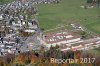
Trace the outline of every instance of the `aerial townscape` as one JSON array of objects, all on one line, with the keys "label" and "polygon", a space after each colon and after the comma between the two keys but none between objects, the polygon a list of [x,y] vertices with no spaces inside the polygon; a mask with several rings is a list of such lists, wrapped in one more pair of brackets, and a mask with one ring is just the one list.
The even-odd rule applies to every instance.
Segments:
[{"label": "aerial townscape", "polygon": [[[100,66],[100,0],[0,0],[0,66]],[[58,59],[59,60],[54,60],[54,59]],[[65,59],[69,59],[70,60],[65,60]],[[74,61],[77,60],[77,62]]]}]

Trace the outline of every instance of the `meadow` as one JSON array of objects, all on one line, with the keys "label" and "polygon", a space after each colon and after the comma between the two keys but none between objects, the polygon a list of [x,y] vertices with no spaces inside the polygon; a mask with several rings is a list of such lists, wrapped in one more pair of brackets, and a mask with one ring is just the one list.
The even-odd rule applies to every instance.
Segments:
[{"label": "meadow", "polygon": [[44,28],[42,29],[47,30],[52,29],[60,25],[67,25],[67,24],[69,25],[71,23],[79,23],[90,31],[94,32],[98,34],[100,34],[100,29],[99,31],[100,25],[100,8],[95,8],[97,7],[93,8],[86,9],[79,7],[85,5],[86,5],[86,0],[62,0],[60,3],[56,4],[46,4],[38,5],[38,9],[39,15],[37,17],[39,21],[40,28]]},{"label": "meadow", "polygon": [[8,3],[13,1],[15,0],[0,0],[0,3]]}]

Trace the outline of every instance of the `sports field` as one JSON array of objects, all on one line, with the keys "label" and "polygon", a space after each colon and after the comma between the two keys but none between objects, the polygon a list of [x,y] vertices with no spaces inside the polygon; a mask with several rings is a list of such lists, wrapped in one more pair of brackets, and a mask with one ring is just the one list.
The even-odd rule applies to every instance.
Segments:
[{"label": "sports field", "polygon": [[94,32],[100,34],[100,8],[94,8],[86,9],[79,7],[86,4],[86,0],[62,0],[61,3],[57,4],[43,4],[38,6],[39,15],[37,17],[39,21],[40,25],[40,27],[45,29],[46,30],[54,28],[58,26],[59,25],[65,25],[69,23],[77,23],[77,22],[84,26],[89,30]]}]

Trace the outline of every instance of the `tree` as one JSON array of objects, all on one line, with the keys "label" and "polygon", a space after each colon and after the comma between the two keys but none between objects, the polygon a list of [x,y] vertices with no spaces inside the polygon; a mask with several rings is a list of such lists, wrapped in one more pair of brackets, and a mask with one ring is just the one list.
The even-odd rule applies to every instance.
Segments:
[{"label": "tree", "polygon": [[98,8],[100,8],[100,0],[97,0]]},{"label": "tree", "polygon": [[94,1],[92,0],[87,0],[87,3],[92,3]]},{"label": "tree", "polygon": [[13,62],[15,56],[12,54],[8,54],[2,58],[4,59],[4,60],[7,65],[8,65]]},{"label": "tree", "polygon": [[0,57],[0,66],[4,66],[4,62],[2,57]]},{"label": "tree", "polygon": [[17,44],[20,43],[20,39],[19,38],[15,38],[15,41]]}]

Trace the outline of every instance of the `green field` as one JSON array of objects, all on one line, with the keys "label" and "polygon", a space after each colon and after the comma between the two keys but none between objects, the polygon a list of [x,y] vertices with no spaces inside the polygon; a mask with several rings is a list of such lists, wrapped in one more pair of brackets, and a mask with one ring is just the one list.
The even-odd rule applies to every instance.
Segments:
[{"label": "green field", "polygon": [[13,1],[15,0],[0,0],[0,3],[8,3]]},{"label": "green field", "polygon": [[86,9],[79,7],[86,4],[86,0],[62,0],[61,3],[57,4],[43,4],[38,6],[39,15],[37,17],[39,21],[40,25],[40,27],[45,29],[46,30],[54,28],[60,24],[63,25],[65,25],[69,23],[77,23],[77,22],[84,26],[91,31],[95,32],[99,34],[100,34],[100,29],[99,31],[100,25],[100,17],[97,16],[100,16],[100,8],[96,8]]}]

